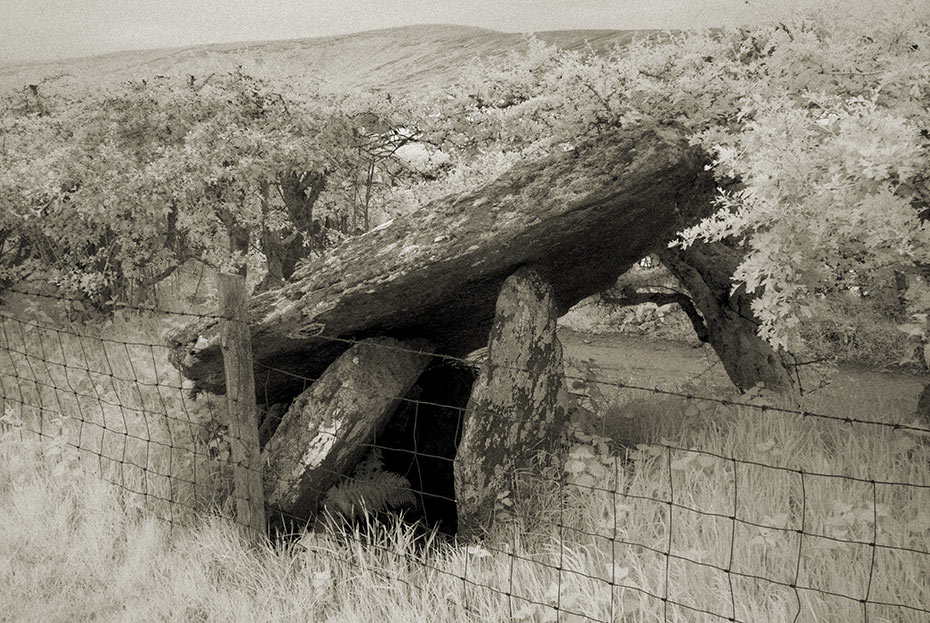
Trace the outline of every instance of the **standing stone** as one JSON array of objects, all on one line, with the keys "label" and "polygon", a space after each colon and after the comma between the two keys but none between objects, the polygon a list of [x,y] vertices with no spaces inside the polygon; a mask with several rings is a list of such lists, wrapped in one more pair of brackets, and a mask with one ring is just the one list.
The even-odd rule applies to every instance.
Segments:
[{"label": "standing stone", "polygon": [[512,503],[512,475],[528,468],[536,453],[554,448],[565,422],[567,394],[564,376],[561,345],[556,334],[557,315],[552,289],[534,270],[521,268],[505,281],[497,300],[495,317],[489,338],[488,354],[473,388],[465,413],[463,434],[454,463],[459,535],[476,535],[491,528],[495,518]]},{"label": "standing stone", "polygon": [[402,342],[389,338],[374,338],[354,345],[333,362],[313,385],[299,396],[287,411],[262,453],[266,501],[271,510],[293,517],[306,519],[314,516],[325,493],[357,464],[386,423],[398,405],[430,362],[429,345],[421,341]]}]

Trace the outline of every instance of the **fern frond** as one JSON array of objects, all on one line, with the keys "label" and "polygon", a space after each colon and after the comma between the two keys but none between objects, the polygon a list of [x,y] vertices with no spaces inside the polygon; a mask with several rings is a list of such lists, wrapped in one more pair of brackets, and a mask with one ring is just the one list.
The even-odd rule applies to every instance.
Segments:
[{"label": "fern frond", "polygon": [[368,514],[414,506],[416,500],[407,478],[398,474],[379,470],[343,482],[331,488],[324,497],[324,508],[334,515],[340,515],[348,519],[360,518]]}]

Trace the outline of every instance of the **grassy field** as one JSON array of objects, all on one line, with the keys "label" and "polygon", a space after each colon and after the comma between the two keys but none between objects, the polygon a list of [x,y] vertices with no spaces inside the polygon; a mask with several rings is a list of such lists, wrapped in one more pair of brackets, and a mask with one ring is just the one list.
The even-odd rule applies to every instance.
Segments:
[{"label": "grassy field", "polygon": [[[0,620],[7,621],[637,621],[843,621],[924,622],[930,609],[930,439],[917,432],[620,389],[617,382],[653,381],[673,390],[690,381],[690,392],[725,396],[718,370],[694,377],[709,355],[688,345],[591,339],[565,334],[571,375],[585,369],[600,380],[596,415],[574,421],[561,457],[549,457],[516,484],[510,515],[484,543],[454,543],[400,522],[380,522],[306,533],[285,544],[250,546],[228,520],[188,509],[196,497],[197,469],[210,471],[197,424],[210,409],[183,401],[183,385],[139,327],[131,337],[127,326],[100,332],[113,341],[38,329],[6,318],[3,386],[6,398],[0,482]],[[899,424],[912,423],[912,399],[905,379],[875,375],[865,387],[855,372],[840,373],[836,392],[810,397],[804,407],[815,412]],[[22,430],[41,425],[45,436],[38,439]],[[662,379],[649,371],[666,366]],[[14,381],[21,395],[10,401]]]}]

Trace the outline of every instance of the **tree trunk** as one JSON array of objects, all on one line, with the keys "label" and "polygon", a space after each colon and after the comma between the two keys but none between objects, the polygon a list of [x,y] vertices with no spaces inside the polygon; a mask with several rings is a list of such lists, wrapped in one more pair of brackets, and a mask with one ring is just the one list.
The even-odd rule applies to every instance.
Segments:
[{"label": "tree trunk", "polygon": [[921,425],[930,428],[930,382],[924,388],[918,399],[918,401],[915,415],[916,415]]},{"label": "tree trunk", "polygon": [[897,270],[893,272],[895,300],[895,311],[902,317],[906,317],[908,308],[907,293],[910,285],[907,273]]},{"label": "tree trunk", "polygon": [[782,355],[757,335],[758,324],[751,309],[752,297],[741,287],[733,293],[731,278],[741,259],[740,252],[721,243],[696,243],[687,249],[664,249],[658,252],[659,258],[689,292],[694,303],[704,318],[707,329],[707,339],[719,357],[730,379],[740,391],[747,391],[761,382],[766,388],[777,391],[792,389],[792,379]]},{"label": "tree trunk", "polygon": [[256,286],[256,293],[279,287],[292,275],[299,261],[309,256],[313,252],[314,239],[313,206],[325,187],[326,179],[325,173],[314,171],[301,173],[291,173],[279,179],[278,186],[289,218],[295,230],[287,232],[264,230],[261,237],[262,251],[266,258],[267,272],[261,283]]}]

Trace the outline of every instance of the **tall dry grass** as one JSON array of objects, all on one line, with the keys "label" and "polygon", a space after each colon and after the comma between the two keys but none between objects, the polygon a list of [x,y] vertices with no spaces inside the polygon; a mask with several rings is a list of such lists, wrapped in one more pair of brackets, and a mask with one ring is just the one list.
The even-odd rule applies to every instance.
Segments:
[{"label": "tall dry grass", "polygon": [[[361,621],[721,621],[817,621],[860,620],[895,622],[926,621],[930,604],[930,443],[921,434],[753,409],[642,399],[628,403],[620,422],[577,421],[563,457],[546,463],[515,486],[509,514],[485,542],[465,544],[441,540],[395,520],[309,532],[287,545],[251,547],[225,519],[203,516],[172,523],[154,519],[139,500],[108,484],[67,444],[26,439],[14,428],[3,437],[0,488],[0,602],[7,604],[0,621]],[[639,428],[621,444],[615,439],[633,415]]]}]

